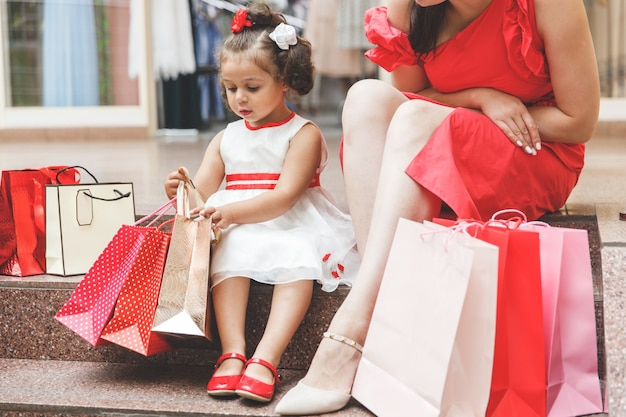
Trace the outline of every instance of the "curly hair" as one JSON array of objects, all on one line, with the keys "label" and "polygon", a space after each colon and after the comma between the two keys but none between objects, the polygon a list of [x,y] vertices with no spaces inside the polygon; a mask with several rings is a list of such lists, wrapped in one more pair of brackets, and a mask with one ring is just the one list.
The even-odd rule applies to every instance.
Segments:
[{"label": "curly hair", "polygon": [[267,3],[257,2],[251,4],[247,9],[247,17],[253,24],[249,27],[245,27],[237,33],[233,33],[225,42],[220,52],[220,62],[224,62],[234,55],[244,54],[258,66],[271,75],[277,81],[283,79],[286,85],[294,92],[301,96],[310,92],[313,87],[315,70],[311,56],[312,52],[310,42],[297,35],[297,44],[291,46],[286,50],[280,49],[276,43],[268,36],[280,23],[286,23],[285,17],[280,13],[274,12]]}]

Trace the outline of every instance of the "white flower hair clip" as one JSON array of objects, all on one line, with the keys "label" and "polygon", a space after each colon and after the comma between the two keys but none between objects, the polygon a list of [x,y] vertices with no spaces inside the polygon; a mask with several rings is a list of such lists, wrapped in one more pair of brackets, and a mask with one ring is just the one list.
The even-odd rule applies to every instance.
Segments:
[{"label": "white flower hair clip", "polygon": [[297,37],[296,32],[294,27],[288,24],[280,23],[269,35],[270,39],[274,41],[280,49],[284,50],[288,50],[290,46],[297,45]]}]

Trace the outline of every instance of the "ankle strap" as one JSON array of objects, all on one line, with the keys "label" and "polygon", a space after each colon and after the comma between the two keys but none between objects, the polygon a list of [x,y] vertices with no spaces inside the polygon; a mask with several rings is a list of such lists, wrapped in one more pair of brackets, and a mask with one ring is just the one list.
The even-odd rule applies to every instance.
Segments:
[{"label": "ankle strap", "polygon": [[255,357],[250,359],[245,363],[245,367],[246,367],[250,364],[259,364],[266,367],[267,368],[271,371],[274,376],[276,382],[281,382],[282,378],[282,377],[278,372],[277,368],[272,364],[269,362],[265,360],[260,358]]},{"label": "ankle strap", "polygon": [[349,346],[352,348],[356,349],[359,353],[363,353],[363,346],[348,337],[343,336],[339,334],[330,332],[324,332],[324,337],[344,344]]},{"label": "ankle strap", "polygon": [[221,364],[224,361],[228,359],[236,359],[240,360],[245,363],[247,360],[245,356],[239,353],[233,352],[229,353],[227,353],[220,356],[217,360],[214,368],[218,368]]}]

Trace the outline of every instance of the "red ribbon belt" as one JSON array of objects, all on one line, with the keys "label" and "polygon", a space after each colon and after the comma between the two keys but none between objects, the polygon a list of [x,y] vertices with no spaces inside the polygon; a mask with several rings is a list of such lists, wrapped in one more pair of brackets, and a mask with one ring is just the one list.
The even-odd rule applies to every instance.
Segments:
[{"label": "red ribbon belt", "polygon": [[[264,189],[274,189],[280,177],[280,173],[251,173],[247,174],[230,174],[226,175],[226,190]],[[320,178],[319,173],[316,173],[309,184],[309,188],[320,186]]]}]

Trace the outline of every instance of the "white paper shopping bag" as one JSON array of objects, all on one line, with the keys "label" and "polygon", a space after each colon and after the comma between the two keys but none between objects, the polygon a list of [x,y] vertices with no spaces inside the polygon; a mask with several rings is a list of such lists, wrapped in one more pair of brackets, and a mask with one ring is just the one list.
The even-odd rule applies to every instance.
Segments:
[{"label": "white paper shopping bag", "polygon": [[133,183],[104,183],[82,184],[67,185],[47,185],[45,192],[46,222],[46,273],[63,276],[85,274],[112,238],[122,225],[131,225],[135,223],[135,212]]},{"label": "white paper shopping bag", "polygon": [[352,396],[380,417],[406,415],[425,417],[454,416],[484,416],[489,396],[495,332],[498,248],[458,231],[453,231],[434,224],[426,224],[400,219],[398,225],[353,387]]}]

